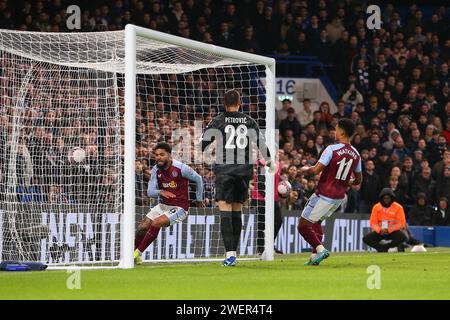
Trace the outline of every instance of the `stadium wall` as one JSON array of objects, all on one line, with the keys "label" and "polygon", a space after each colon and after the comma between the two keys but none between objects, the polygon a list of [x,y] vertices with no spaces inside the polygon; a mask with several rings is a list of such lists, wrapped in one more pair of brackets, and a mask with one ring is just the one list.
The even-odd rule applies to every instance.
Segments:
[{"label": "stadium wall", "polygon": [[320,79],[305,78],[276,77],[276,110],[280,110],[282,106],[282,101],[286,98],[292,100],[292,106],[297,113],[303,108],[302,103],[305,98],[309,98],[314,105],[319,106],[322,102],[326,102],[330,105],[330,114],[337,112],[337,108],[335,103]]}]

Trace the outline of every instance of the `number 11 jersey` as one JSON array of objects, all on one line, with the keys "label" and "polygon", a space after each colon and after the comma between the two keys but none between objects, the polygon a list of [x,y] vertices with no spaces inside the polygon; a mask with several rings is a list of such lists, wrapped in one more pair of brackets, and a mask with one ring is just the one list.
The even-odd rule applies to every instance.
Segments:
[{"label": "number 11 jersey", "polygon": [[325,166],[321,174],[317,189],[316,194],[333,199],[343,199],[348,188],[349,181],[353,172],[361,172],[361,158],[357,150],[352,145],[339,143],[337,144],[331,145],[326,148],[318,161]]}]

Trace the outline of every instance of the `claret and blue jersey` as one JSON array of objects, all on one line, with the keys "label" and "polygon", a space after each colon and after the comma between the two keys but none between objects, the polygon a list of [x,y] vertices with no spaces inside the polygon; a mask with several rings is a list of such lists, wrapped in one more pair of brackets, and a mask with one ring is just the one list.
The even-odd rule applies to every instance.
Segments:
[{"label": "claret and blue jersey", "polygon": [[321,174],[316,194],[320,196],[332,199],[343,199],[349,185],[349,181],[353,172],[361,172],[362,168],[361,162],[361,158],[357,150],[350,144],[338,143],[327,147],[323,152],[319,160],[318,161],[325,166]]},{"label": "claret and blue jersey", "polygon": [[[164,170],[155,165],[151,172],[151,179],[148,188],[148,196],[152,198],[159,198],[161,203],[171,206],[177,206],[189,211],[189,181],[195,182],[196,186],[196,201],[203,201],[203,184],[202,177],[190,167],[179,161],[173,160],[171,166]],[[175,198],[166,198],[160,195],[160,190],[165,190],[174,194]]]}]

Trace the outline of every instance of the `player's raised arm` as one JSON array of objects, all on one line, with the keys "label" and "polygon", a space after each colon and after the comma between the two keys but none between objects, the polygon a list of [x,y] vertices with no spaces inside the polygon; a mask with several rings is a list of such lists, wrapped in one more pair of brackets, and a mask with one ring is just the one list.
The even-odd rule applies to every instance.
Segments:
[{"label": "player's raised arm", "polygon": [[354,179],[350,179],[349,184],[350,186],[355,185],[359,185],[361,184],[363,179],[362,170],[362,166],[361,157],[358,162],[357,166],[354,171]]},{"label": "player's raised arm", "polygon": [[215,125],[215,119],[213,119],[207,126],[200,139],[201,144],[201,148],[202,152],[215,140],[215,130],[217,129]]},{"label": "player's raised arm", "polygon": [[257,141],[256,141],[258,148],[258,149],[262,155],[265,161],[265,166],[269,167],[269,171],[270,173],[274,173],[277,171],[277,167],[274,160],[271,158],[271,154],[266,142],[265,138],[260,129],[257,123],[253,119],[252,124],[253,122],[253,129],[255,130],[256,134]]},{"label": "player's raised arm", "polygon": [[332,158],[332,153],[333,153],[330,146],[328,146],[322,153],[322,155],[314,166],[304,166],[300,169],[301,173],[306,174],[312,174],[316,175],[323,171],[323,170],[330,162]]},{"label": "player's raised arm", "polygon": [[202,206],[204,200],[203,197],[204,194],[203,189],[203,180],[201,176],[194,170],[190,167],[184,164],[183,164],[181,168],[181,172],[183,177],[195,183],[196,185],[196,201],[198,205]]},{"label": "player's raised arm", "polygon": [[151,178],[150,182],[148,186],[147,194],[150,198],[154,198],[157,199],[160,195],[160,191],[158,187],[157,179],[157,175],[156,164],[155,166],[151,172]]}]

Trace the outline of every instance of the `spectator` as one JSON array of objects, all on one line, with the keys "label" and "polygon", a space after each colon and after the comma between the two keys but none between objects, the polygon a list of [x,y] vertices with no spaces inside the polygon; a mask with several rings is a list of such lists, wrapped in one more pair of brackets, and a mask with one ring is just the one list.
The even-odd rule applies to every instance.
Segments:
[{"label": "spectator", "polygon": [[322,119],[322,115],[321,111],[318,110],[313,112],[313,121],[309,124],[312,124],[314,127],[316,131],[320,131],[321,129],[325,129],[327,128],[327,124]]},{"label": "spectator", "polygon": [[440,226],[450,226],[450,211],[448,205],[448,198],[444,197],[443,197],[439,199],[439,202],[437,207],[433,212],[433,218],[432,216],[433,225]]},{"label": "spectator", "polygon": [[361,59],[357,61],[357,65],[354,72],[357,78],[356,83],[356,87],[359,92],[363,95],[367,95],[369,91],[370,87],[370,75],[368,66],[366,64],[365,60]]},{"label": "spectator", "polygon": [[416,204],[413,206],[409,212],[409,224],[412,226],[432,226],[432,207],[427,204],[427,197],[425,193],[419,192],[417,196]]},{"label": "spectator", "polygon": [[428,167],[426,167],[421,170],[421,174],[419,176],[414,182],[412,186],[411,193],[413,195],[417,195],[420,193],[424,193],[429,204],[432,204],[434,200],[435,195],[436,183],[432,178],[431,175],[431,169]]},{"label": "spectator", "polygon": [[433,178],[437,179],[442,176],[443,176],[444,170],[446,167],[450,166],[450,148],[446,148],[442,156],[442,160],[439,161],[435,163],[432,169],[432,174]]},{"label": "spectator", "polygon": [[335,119],[347,118],[349,117],[349,113],[346,111],[345,106],[345,101],[343,100],[339,100],[337,104],[337,112],[333,114],[333,117],[337,118]]},{"label": "spectator", "polygon": [[349,77],[350,85],[348,89],[341,98],[345,101],[346,107],[347,108],[345,108],[347,112],[351,113],[356,106],[356,105],[361,104],[365,101],[362,95],[356,88],[356,79],[355,75],[351,74]]},{"label": "spectator", "polygon": [[345,31],[345,27],[342,24],[342,22],[340,18],[336,16],[332,19],[331,23],[327,24],[325,29],[326,29],[328,37],[332,44],[333,44],[340,38],[343,31]]},{"label": "spectator", "polygon": [[292,103],[290,99],[285,98],[282,102],[282,106],[280,110],[276,110],[276,117],[277,125],[279,125],[282,120],[286,119],[288,114],[287,110],[291,108],[292,107]]},{"label": "spectator", "polygon": [[448,199],[450,199],[450,166],[448,163],[447,165],[444,169],[444,170],[443,174],[438,176],[437,180],[436,191],[436,197],[439,198],[444,197]]},{"label": "spectator", "polygon": [[307,98],[303,100],[302,107],[304,107],[297,111],[297,117],[302,127],[306,127],[307,125],[313,121],[313,113],[318,110],[315,106],[311,104],[311,100]]},{"label": "spectator", "polygon": [[[412,194],[411,193],[411,188],[418,175],[416,170],[414,169],[412,157],[406,156],[404,159],[402,169],[402,173],[400,177],[400,184],[407,194],[408,195]],[[409,195],[406,199],[410,199]]]},{"label": "spectator", "polygon": [[363,181],[361,185],[361,211],[366,213],[369,212],[377,200],[381,187],[380,183],[380,179],[378,175],[375,171],[375,166],[373,160],[368,160],[365,165],[365,169],[363,173]]},{"label": "spectator", "polygon": [[324,141],[324,139],[322,135],[318,135],[316,138],[315,142],[316,154],[319,156],[325,148]]},{"label": "spectator", "polygon": [[395,143],[392,151],[391,158],[394,162],[403,162],[405,157],[407,156],[411,156],[412,155],[410,150],[405,147],[404,141],[402,137],[398,136],[395,140]]},{"label": "spectator", "polygon": [[254,30],[253,26],[249,26],[245,28],[244,36],[240,46],[239,49],[246,52],[252,53],[256,53],[260,51],[260,47],[259,43],[254,34]]},{"label": "spectator", "polygon": [[281,121],[280,124],[279,129],[282,134],[285,130],[290,129],[293,131],[294,138],[297,139],[299,138],[301,131],[301,126],[299,122],[296,117],[295,111],[291,106],[287,111],[287,118]]},{"label": "spectator", "polygon": [[393,193],[394,192],[398,203],[402,205],[404,208],[407,204],[407,199],[404,191],[399,185],[399,178],[395,176],[391,176],[390,178],[389,176],[389,181],[388,188],[392,189]]},{"label": "spectator", "polygon": [[390,174],[392,168],[392,164],[389,160],[389,154],[383,149],[381,149],[377,156],[378,159],[375,160],[375,170],[377,174],[380,178],[380,183],[381,187],[387,187],[388,185],[388,178]]},{"label": "spectator", "polygon": [[416,128],[417,129],[412,129],[411,132],[410,136],[407,139],[405,145],[408,149],[409,150],[416,150],[418,147],[418,143],[420,139],[421,135],[420,131]]},{"label": "spectator", "polygon": [[330,41],[328,39],[328,34],[326,30],[321,30],[319,39],[314,42],[313,43],[313,52],[323,63],[327,65],[331,63],[332,62],[331,51],[332,45]]},{"label": "spectator", "polygon": [[361,185],[352,185],[350,189],[347,194],[347,200],[346,205],[344,211],[346,213],[362,213],[364,212],[359,209],[361,201],[360,191]]},{"label": "spectator", "polygon": [[320,114],[321,116],[320,121],[326,124],[327,126],[331,124],[332,120],[332,116],[330,113],[330,108],[328,103],[326,102],[322,102],[319,107]]},{"label": "spectator", "polygon": [[235,48],[235,38],[234,33],[230,32],[229,23],[223,21],[220,25],[220,31],[215,42],[220,46],[231,48]]},{"label": "spectator", "polygon": [[291,191],[290,197],[291,197],[293,201],[289,201],[292,205],[290,208],[293,210],[300,210],[303,208],[304,194],[303,189],[300,183],[297,179],[298,171],[297,172],[297,167],[294,165],[290,165],[288,169],[288,180],[292,187],[293,194]]},{"label": "spectator", "polygon": [[445,130],[443,130],[442,134],[443,134],[447,142],[447,144],[450,144],[450,118],[448,118],[446,122],[446,126]]},{"label": "spectator", "polygon": [[305,55],[310,55],[310,53],[311,49],[308,43],[306,35],[304,32],[299,32],[297,40],[290,44],[288,42],[287,45],[292,55],[300,56]]}]

